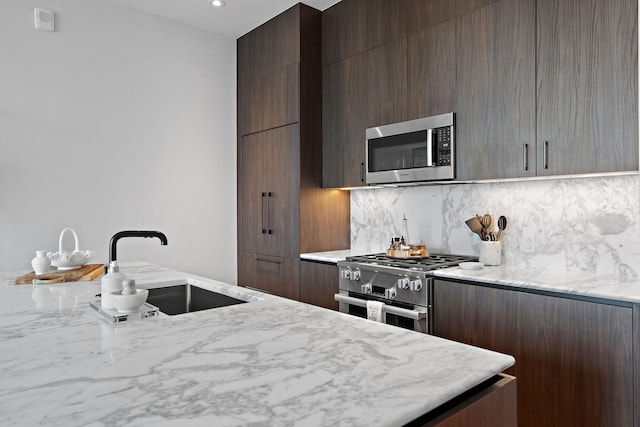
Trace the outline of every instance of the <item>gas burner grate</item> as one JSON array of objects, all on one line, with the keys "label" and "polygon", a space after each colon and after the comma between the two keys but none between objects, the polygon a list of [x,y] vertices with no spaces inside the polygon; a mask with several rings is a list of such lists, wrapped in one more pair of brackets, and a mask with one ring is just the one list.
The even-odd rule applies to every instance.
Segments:
[{"label": "gas burner grate", "polygon": [[408,268],[413,270],[426,271],[458,265],[460,262],[473,261],[477,258],[470,256],[443,254],[430,254],[430,256],[424,258],[408,259],[402,259],[392,258],[383,253],[349,257],[345,261],[399,268]]}]

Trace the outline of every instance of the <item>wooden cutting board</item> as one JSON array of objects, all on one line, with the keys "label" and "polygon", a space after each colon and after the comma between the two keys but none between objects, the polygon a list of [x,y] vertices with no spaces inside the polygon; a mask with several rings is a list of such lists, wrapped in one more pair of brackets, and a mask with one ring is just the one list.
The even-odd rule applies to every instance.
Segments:
[{"label": "wooden cutting board", "polygon": [[104,273],[104,264],[87,264],[77,270],[59,271],[54,271],[41,275],[36,276],[34,272],[21,276],[16,279],[16,284],[33,284],[34,279],[46,281],[49,280],[56,283],[61,282],[93,281],[101,277]]}]

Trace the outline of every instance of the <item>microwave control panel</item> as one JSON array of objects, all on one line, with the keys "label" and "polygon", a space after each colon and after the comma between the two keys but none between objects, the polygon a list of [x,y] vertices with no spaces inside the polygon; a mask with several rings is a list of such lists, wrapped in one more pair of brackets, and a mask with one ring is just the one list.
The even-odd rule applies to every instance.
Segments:
[{"label": "microwave control panel", "polygon": [[436,150],[435,152],[436,158],[435,164],[438,166],[447,166],[451,165],[452,155],[452,126],[447,126],[449,127],[445,127],[434,129],[436,136]]}]

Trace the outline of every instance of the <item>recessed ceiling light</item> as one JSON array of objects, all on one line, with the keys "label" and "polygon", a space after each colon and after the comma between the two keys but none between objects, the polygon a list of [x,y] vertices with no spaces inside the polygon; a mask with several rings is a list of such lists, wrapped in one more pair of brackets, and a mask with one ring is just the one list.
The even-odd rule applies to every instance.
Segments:
[{"label": "recessed ceiling light", "polygon": [[209,2],[212,6],[217,7],[221,7],[225,5],[225,2],[222,0],[209,0]]}]

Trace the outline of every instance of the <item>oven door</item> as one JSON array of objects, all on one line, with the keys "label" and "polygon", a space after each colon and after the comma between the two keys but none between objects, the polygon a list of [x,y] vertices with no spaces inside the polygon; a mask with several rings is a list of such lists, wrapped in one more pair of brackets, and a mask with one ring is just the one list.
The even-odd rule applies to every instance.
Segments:
[{"label": "oven door", "polygon": [[413,305],[368,295],[344,291],[340,291],[339,293],[334,295],[334,299],[339,302],[339,311],[363,318],[367,318],[367,301],[372,300],[384,303],[383,310],[385,323],[388,324],[423,333],[431,333],[431,325],[428,307]]}]

